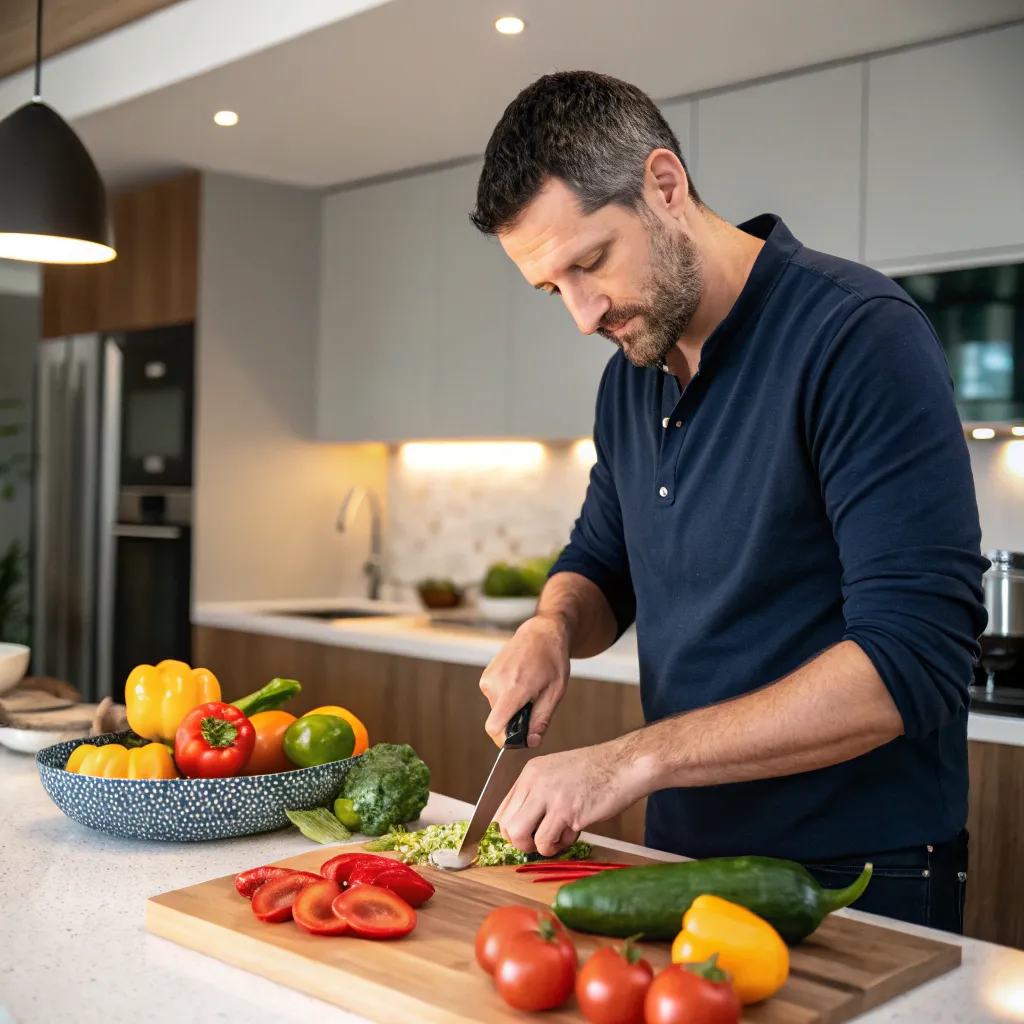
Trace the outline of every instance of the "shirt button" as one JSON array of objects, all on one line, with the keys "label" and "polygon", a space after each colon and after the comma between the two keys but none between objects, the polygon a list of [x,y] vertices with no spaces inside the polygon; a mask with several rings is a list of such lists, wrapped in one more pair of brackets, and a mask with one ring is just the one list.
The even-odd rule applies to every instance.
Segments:
[{"label": "shirt button", "polygon": [[662,486],[659,490],[660,497],[664,498],[668,496],[668,490],[666,487]]},{"label": "shirt button", "polygon": [[666,417],[662,420],[662,426],[667,429],[669,425],[669,419],[670,418]]},{"label": "shirt button", "polygon": [[682,424],[682,422],[680,421],[676,421],[675,425],[677,428],[681,428]]}]

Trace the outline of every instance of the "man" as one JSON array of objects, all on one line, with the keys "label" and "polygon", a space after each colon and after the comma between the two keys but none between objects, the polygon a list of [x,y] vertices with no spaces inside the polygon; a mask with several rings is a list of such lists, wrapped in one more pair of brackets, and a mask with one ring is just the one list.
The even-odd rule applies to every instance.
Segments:
[{"label": "man", "polygon": [[589,657],[607,648],[635,620],[646,728],[599,746],[534,758],[497,812],[503,832],[520,848],[553,855],[585,828],[648,796],[647,845],[695,857],[756,853],[799,860],[829,886],[844,886],[870,859],[876,872],[859,908],[958,932],[967,875],[967,693],[985,621],[979,523],[968,454],[940,344],[923,314],[894,283],[864,267],[805,248],[770,214],[733,228],[701,202],[672,131],[649,98],[625,82],[582,71],[544,76],[509,105],[488,143],[473,221],[498,240],[530,284],[562,299],[583,333],[599,333],[619,346],[599,385],[595,432],[597,458],[580,518],[531,618],[486,669],[480,685],[493,707],[485,728],[498,743],[513,712],[533,700],[530,743],[538,745],[566,689],[570,657]]}]

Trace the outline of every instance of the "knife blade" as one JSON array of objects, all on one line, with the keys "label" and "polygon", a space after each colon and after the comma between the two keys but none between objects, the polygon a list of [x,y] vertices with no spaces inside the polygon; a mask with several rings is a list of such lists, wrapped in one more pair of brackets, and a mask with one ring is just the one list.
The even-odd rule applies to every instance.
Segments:
[{"label": "knife blade", "polygon": [[433,851],[430,856],[431,863],[446,870],[462,870],[469,867],[476,859],[480,840],[493,820],[496,811],[518,778],[523,768],[540,751],[527,746],[528,731],[532,702],[528,702],[507,722],[505,742],[488,776],[460,845],[457,849]]}]

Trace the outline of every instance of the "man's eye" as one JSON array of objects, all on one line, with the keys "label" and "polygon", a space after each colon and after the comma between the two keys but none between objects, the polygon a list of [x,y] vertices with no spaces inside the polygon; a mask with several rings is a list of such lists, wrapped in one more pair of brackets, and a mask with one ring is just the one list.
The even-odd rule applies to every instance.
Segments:
[{"label": "man's eye", "polygon": [[602,251],[599,255],[588,264],[584,266],[580,265],[580,269],[589,272],[596,270],[601,266],[605,259],[606,251]]}]

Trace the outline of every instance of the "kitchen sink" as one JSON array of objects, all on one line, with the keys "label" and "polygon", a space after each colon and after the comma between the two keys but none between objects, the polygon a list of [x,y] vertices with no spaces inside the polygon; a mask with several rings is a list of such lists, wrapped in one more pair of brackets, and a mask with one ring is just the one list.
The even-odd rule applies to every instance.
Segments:
[{"label": "kitchen sink", "polygon": [[396,613],[369,609],[351,609],[312,609],[276,611],[269,613],[278,616],[305,618],[310,618],[328,621],[332,620],[394,617]]}]

